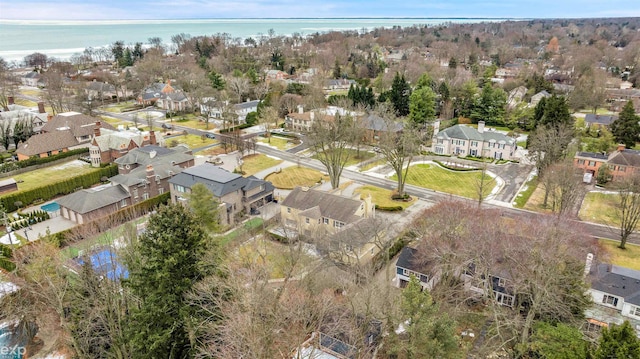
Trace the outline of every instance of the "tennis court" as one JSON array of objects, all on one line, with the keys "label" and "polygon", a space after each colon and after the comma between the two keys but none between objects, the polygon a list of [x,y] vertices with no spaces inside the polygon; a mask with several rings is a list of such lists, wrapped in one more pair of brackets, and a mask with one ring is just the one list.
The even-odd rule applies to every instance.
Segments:
[{"label": "tennis court", "polygon": [[[87,255],[96,273],[103,275],[111,280],[119,280],[128,278],[128,271],[118,262],[118,258],[113,249],[109,247],[89,254]],[[77,260],[78,264],[83,265],[84,261],[79,258]]]}]

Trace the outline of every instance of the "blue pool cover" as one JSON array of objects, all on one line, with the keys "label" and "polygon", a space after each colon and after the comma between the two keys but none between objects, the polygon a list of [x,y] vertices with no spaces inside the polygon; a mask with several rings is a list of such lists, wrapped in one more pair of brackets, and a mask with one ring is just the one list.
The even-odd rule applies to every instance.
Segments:
[{"label": "blue pool cover", "polygon": [[60,209],[60,205],[56,202],[55,201],[48,204],[46,204],[40,207],[42,211],[43,210],[49,212],[54,212]]},{"label": "blue pool cover", "polygon": [[[128,270],[118,262],[118,257],[111,247],[89,254],[88,257],[95,272],[105,276],[111,280],[117,280],[128,278]],[[79,258],[77,260],[78,264],[83,265],[84,261]]]}]

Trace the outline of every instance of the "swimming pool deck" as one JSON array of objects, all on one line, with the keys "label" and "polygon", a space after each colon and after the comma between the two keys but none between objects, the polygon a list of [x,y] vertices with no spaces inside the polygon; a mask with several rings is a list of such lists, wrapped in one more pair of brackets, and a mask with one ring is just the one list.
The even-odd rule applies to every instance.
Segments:
[{"label": "swimming pool deck", "polygon": [[[59,215],[59,210],[57,214],[51,214],[51,219],[31,225],[31,229],[26,228],[17,230],[17,234],[28,239],[30,241],[34,241],[41,237],[46,236],[48,229],[51,234],[60,232],[76,226],[77,224],[70,220],[66,219]],[[28,207],[23,210],[24,213],[29,213],[36,210],[40,210],[43,205],[49,204],[56,201],[50,201],[33,206]],[[9,240],[6,234],[0,238],[0,243],[9,244]],[[12,233],[12,243],[17,243],[16,236]]]}]

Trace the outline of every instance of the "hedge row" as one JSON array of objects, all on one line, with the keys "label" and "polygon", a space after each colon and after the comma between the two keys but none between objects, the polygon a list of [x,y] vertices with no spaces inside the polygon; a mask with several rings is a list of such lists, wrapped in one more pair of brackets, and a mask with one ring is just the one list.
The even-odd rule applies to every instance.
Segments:
[{"label": "hedge row", "polygon": [[12,171],[18,169],[48,163],[72,156],[84,154],[89,154],[89,148],[80,148],[64,152],[58,153],[58,154],[46,157],[40,158],[35,156],[25,160],[14,162],[9,162],[0,164],[0,173],[4,173]]},{"label": "hedge row", "polygon": [[403,207],[399,205],[397,206],[380,206],[376,204],[375,207],[376,210],[387,211],[393,212],[394,211],[402,211],[403,209]]},{"label": "hedge row", "polygon": [[220,133],[226,133],[244,129],[251,127],[251,125],[249,124],[243,124],[241,125],[224,129],[220,130]]},{"label": "hedge row", "polygon": [[102,177],[110,177],[115,176],[118,172],[118,166],[112,163],[111,165],[101,168],[93,172],[71,178],[45,186],[39,187],[29,190],[12,193],[5,196],[0,199],[4,207],[7,212],[12,212],[18,209],[17,202],[20,202],[22,206],[27,206],[38,200],[46,201],[60,195],[70,194],[80,188],[88,188],[100,182]]},{"label": "hedge row", "polygon": [[434,161],[434,162],[443,167],[450,170],[455,171],[465,172],[466,171],[477,171],[478,169],[479,168],[474,168],[456,167],[447,165],[439,161],[435,160]]},{"label": "hedge row", "polygon": [[27,214],[22,213],[18,211],[18,215],[20,218],[14,221],[10,222],[10,225],[13,230],[24,228],[29,226],[32,224],[42,222],[51,218],[47,211],[40,210],[36,210]]},{"label": "hedge row", "polygon": [[161,205],[166,205],[170,199],[170,191],[120,210],[109,215],[66,230],[58,233],[52,234],[48,237],[48,240],[59,247],[61,247],[86,238],[90,238],[94,236],[114,228],[148,213],[149,213]]}]

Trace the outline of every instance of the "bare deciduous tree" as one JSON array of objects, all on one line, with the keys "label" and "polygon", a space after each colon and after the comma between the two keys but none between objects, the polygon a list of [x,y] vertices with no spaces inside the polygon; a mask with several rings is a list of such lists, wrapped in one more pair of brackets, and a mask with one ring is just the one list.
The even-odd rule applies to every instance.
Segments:
[{"label": "bare deciduous tree", "polygon": [[625,249],[628,238],[637,228],[640,217],[640,178],[634,175],[628,177],[623,179],[618,183],[619,197],[619,205],[617,208],[617,212],[620,223],[620,248]]},{"label": "bare deciduous tree", "polygon": [[307,134],[307,138],[315,152],[318,160],[326,167],[330,180],[332,188],[338,188],[342,172],[351,156],[350,146],[353,141],[354,135],[354,121],[351,115],[344,115],[336,114],[332,119],[327,115],[317,112],[310,130]]}]

